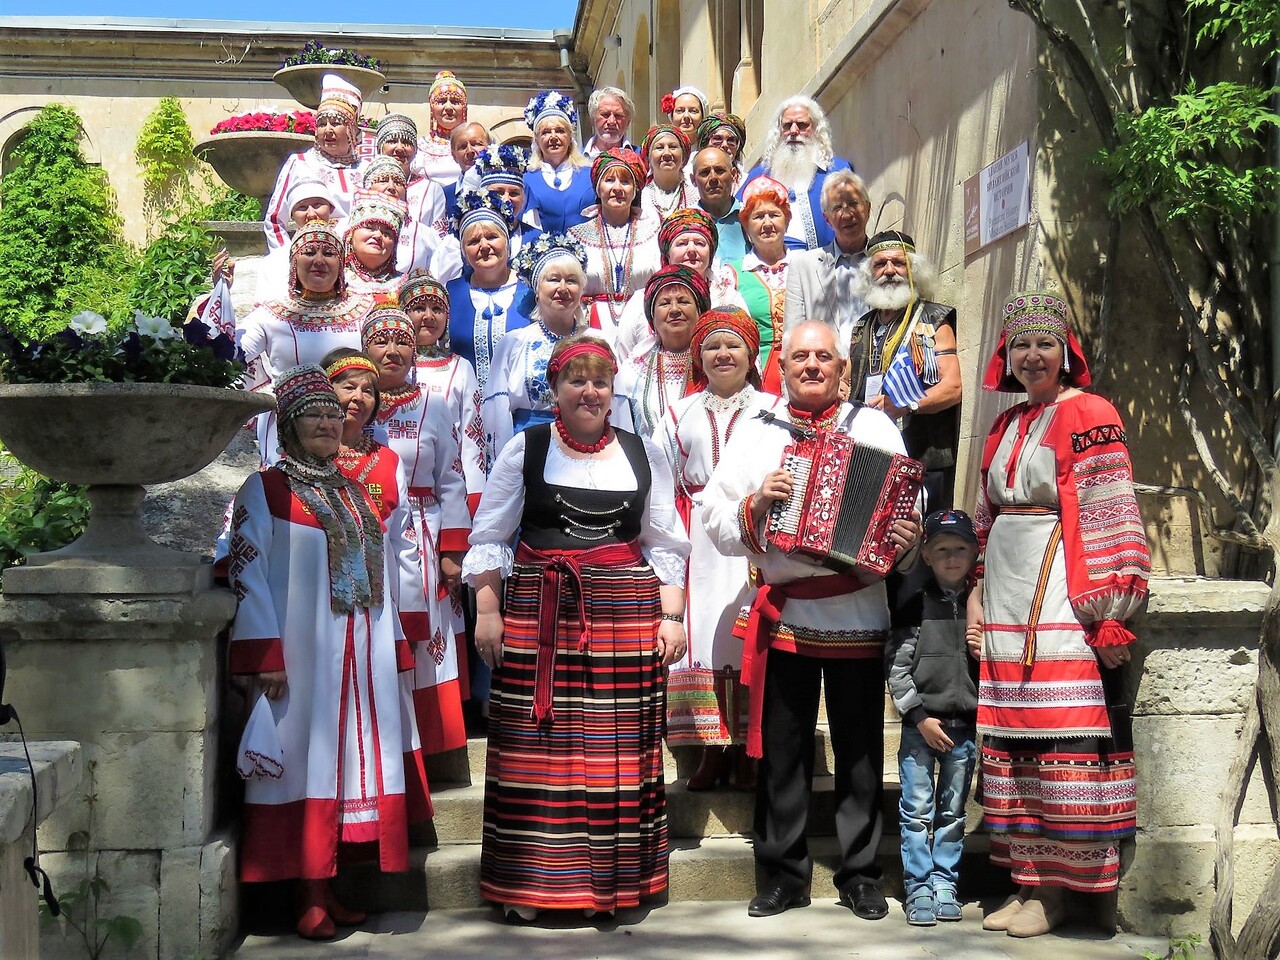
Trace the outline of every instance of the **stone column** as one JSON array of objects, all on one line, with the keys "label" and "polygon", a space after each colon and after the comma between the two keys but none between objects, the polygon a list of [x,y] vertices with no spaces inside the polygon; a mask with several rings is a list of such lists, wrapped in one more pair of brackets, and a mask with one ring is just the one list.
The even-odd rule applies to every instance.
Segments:
[{"label": "stone column", "polygon": [[[6,574],[6,595],[0,603],[0,637],[10,664],[6,698],[20,710],[29,738],[78,740],[83,746],[84,777],[79,792],[41,826],[39,836],[46,866],[58,891],[73,890],[83,877],[99,875],[109,886],[98,916],[129,915],[142,922],[143,936],[131,956],[166,958],[221,955],[237,927],[236,837],[219,822],[219,712],[224,670],[220,636],[236,610],[232,592],[212,587],[209,565],[159,571],[125,567],[84,569],[72,580],[65,569],[25,568]],[[74,941],[50,931],[41,937],[44,957],[84,956]]]}]

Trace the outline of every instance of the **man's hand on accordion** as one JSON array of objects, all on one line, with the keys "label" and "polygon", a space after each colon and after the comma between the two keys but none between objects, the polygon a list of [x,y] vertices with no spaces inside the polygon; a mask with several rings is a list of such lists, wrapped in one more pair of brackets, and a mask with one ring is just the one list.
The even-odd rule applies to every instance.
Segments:
[{"label": "man's hand on accordion", "polygon": [[788,471],[780,467],[767,474],[759,488],[752,496],[751,507],[753,522],[759,524],[764,518],[774,502],[786,500],[791,496],[793,488],[793,479]]},{"label": "man's hand on accordion", "polygon": [[918,544],[922,531],[920,515],[918,511],[913,511],[910,519],[899,519],[894,521],[890,529],[890,538],[894,545],[897,562],[899,561]]}]

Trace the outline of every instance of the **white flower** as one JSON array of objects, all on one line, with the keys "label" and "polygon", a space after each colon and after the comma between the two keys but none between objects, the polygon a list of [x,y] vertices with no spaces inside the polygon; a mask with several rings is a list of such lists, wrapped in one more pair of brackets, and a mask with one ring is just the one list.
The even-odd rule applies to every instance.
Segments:
[{"label": "white flower", "polygon": [[107,329],[107,321],[103,316],[89,311],[83,311],[71,319],[68,327],[81,336],[94,336],[106,333]]},{"label": "white flower", "polygon": [[134,316],[134,327],[138,334],[159,341],[171,339],[179,335],[170,322],[165,319],[145,316],[140,310],[136,310]]}]

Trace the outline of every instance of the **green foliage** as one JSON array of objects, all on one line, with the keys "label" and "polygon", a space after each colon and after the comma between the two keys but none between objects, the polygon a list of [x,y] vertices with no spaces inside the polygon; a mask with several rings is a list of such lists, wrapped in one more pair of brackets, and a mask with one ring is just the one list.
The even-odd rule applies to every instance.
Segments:
[{"label": "green foliage", "polygon": [[193,150],[194,142],[184,111],[176,97],[163,97],[143,124],[135,146],[135,157],[139,163],[148,195],[162,194],[186,183],[188,175],[194,164]]},{"label": "green foliage", "polygon": [[219,183],[210,190],[210,200],[205,208],[203,219],[217,221],[254,222],[263,220],[262,202],[259,198],[249,197]]},{"label": "green foliage", "polygon": [[1206,220],[1212,218],[1234,219],[1274,205],[1274,194],[1280,183],[1280,168],[1242,163],[1240,159],[1262,148],[1269,132],[1280,125],[1280,119],[1268,106],[1274,90],[1221,81],[1199,89],[1192,80],[1184,93],[1174,95],[1168,105],[1150,107],[1138,114],[1117,115],[1117,148],[1103,154],[1101,158],[1114,187],[1110,200],[1112,208],[1124,214],[1148,203],[1168,219]]},{"label": "green foliage", "polygon": [[150,242],[141,255],[134,275],[128,302],[130,310],[140,310],[146,315],[164,318],[175,324],[182,324],[193,299],[209,290],[211,239],[200,222],[203,211],[188,210],[166,223],[162,233]]},{"label": "green foliage", "polygon": [[1193,934],[1185,937],[1170,937],[1168,951],[1162,955],[1150,950],[1143,952],[1143,960],[1197,960],[1199,954],[1197,948],[1202,944],[1202,939],[1199,935]]},{"label": "green foliage", "polygon": [[1277,40],[1280,36],[1280,6],[1272,0],[1187,0],[1187,12],[1205,11],[1210,16],[1197,33],[1197,40],[1215,39],[1235,34],[1244,46],[1274,53],[1277,48]]},{"label": "green foliage", "polygon": [[58,483],[24,467],[13,480],[0,487],[0,570],[23,563],[29,554],[58,549],[70,543],[83,532],[88,518],[89,506],[83,487]]},{"label": "green foliage", "polygon": [[60,927],[64,937],[73,932],[81,939],[87,956],[92,960],[98,960],[111,942],[117,944],[125,954],[129,953],[142,937],[144,931],[141,923],[136,917],[120,914],[110,917],[98,917],[99,904],[110,892],[110,887],[96,867],[92,876],[86,875],[74,889],[63,892],[59,898],[62,909],[60,917],[54,917],[43,900],[38,904],[41,922]]},{"label": "green foliage", "polygon": [[128,263],[129,255],[110,187],[102,170],[88,164],[80,148],[81,124],[73,109],[52,103],[35,116],[14,152],[15,167],[0,185],[0,314],[10,330],[36,337],[57,329],[85,289],[87,272],[97,271],[101,280],[112,281],[101,273]]}]

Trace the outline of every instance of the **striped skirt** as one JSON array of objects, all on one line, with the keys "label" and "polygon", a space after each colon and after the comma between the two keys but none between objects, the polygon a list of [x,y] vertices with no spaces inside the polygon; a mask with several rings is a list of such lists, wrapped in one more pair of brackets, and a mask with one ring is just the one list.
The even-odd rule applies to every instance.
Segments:
[{"label": "striped skirt", "polygon": [[981,760],[984,822],[991,835],[991,862],[1010,869],[1014,882],[1030,886],[1053,885],[1083,892],[1105,892],[1117,889],[1121,841],[1136,833],[1135,765],[1132,752],[1108,751],[1109,740],[1090,738],[1055,743],[990,737],[984,741]]},{"label": "striped skirt", "polygon": [[[653,648],[660,612],[658,582],[648,564],[592,565],[584,559],[576,575],[561,577],[558,597],[547,597],[548,606],[556,606],[553,654],[547,647],[551,617],[539,618],[549,576],[547,565],[528,561],[523,547],[507,585],[503,661],[493,675],[481,866],[481,894],[490,901],[536,907],[609,911],[638,905],[641,898],[664,891],[668,880],[668,836],[661,749],[664,710],[663,675]],[[539,657],[540,627],[543,623],[543,657]]]}]

